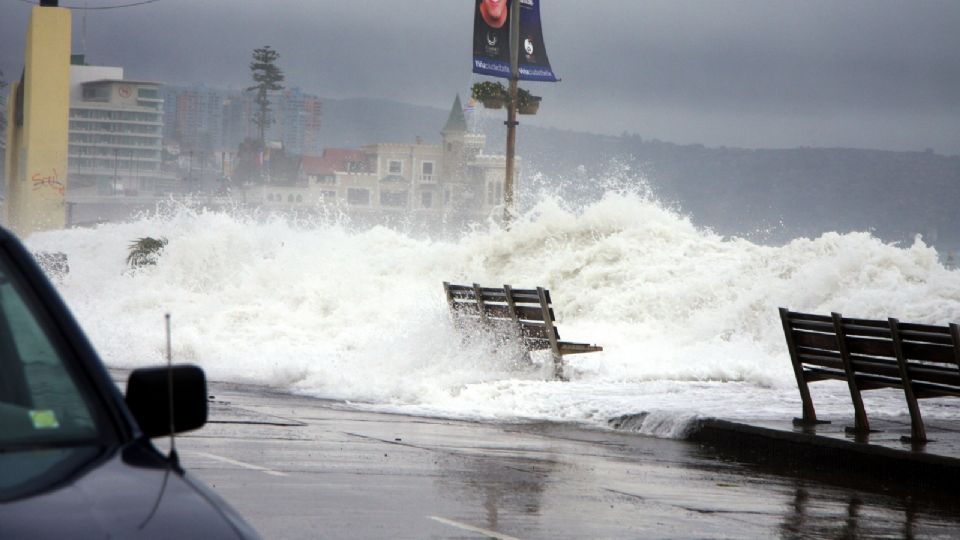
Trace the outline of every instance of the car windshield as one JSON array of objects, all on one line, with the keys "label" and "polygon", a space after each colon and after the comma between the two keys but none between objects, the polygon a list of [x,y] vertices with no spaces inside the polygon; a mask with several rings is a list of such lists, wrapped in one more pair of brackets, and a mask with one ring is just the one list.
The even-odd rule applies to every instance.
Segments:
[{"label": "car windshield", "polygon": [[5,254],[0,254],[0,452],[17,449],[88,444],[101,438],[103,424],[97,411],[97,405],[71,365],[58,343],[52,326],[38,307],[35,297],[12,266]]}]

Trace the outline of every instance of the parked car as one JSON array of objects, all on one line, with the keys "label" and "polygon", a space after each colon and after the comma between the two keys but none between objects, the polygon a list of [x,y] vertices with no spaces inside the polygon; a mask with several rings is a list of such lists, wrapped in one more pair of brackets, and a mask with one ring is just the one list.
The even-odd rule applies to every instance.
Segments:
[{"label": "parked car", "polygon": [[149,438],[198,428],[207,421],[206,382],[202,369],[187,365],[141,369],[131,373],[124,399],[89,342],[30,253],[11,233],[0,228],[0,538],[258,538],[256,532],[226,502],[180,467],[175,455],[163,456]]}]

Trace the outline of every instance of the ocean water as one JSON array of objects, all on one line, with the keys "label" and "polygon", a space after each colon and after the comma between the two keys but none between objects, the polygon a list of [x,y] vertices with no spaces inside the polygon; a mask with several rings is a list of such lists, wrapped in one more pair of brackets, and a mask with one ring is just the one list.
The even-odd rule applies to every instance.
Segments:
[{"label": "ocean water", "polygon": [[[26,243],[34,250],[66,252],[71,270],[57,286],[109,366],[138,367],[165,361],[164,313],[172,313],[173,360],[200,364],[211,379],[263,385],[279,390],[347,401],[358,407],[489,421],[548,420],[604,425],[611,417],[647,412],[638,432],[676,438],[700,415],[743,420],[787,418],[800,414],[800,404],[777,312],[780,305],[796,310],[941,324],[960,320],[960,272],[944,269],[936,252],[918,239],[911,245],[888,245],[867,233],[827,234],[774,247],[710,233],[646,195],[611,191],[594,203],[570,210],[553,197],[542,197],[508,232],[490,222],[454,240],[439,240],[381,227],[357,231],[335,219],[296,220],[181,207],[164,214],[122,223],[32,235]],[[563,339],[601,344],[604,352],[567,357],[570,382],[551,381],[550,368],[541,356],[528,363],[476,340],[462,340],[450,323],[441,285],[443,281],[550,288]],[[850,400],[843,383],[822,382],[811,386],[820,416],[852,419]],[[124,264],[130,242],[146,235],[170,240],[157,265],[132,271]],[[870,417],[907,417],[901,393],[890,390],[864,394]],[[957,406],[949,400],[922,403],[925,418],[956,418]]]}]

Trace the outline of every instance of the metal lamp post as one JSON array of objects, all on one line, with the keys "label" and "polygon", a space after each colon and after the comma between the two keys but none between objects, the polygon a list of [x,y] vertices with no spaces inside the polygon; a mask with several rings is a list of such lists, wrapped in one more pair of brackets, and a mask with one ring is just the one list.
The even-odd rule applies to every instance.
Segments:
[{"label": "metal lamp post", "polygon": [[513,216],[514,194],[514,169],[516,138],[516,127],[519,123],[517,119],[519,67],[519,32],[520,2],[515,1],[511,3],[510,24],[510,51],[511,75],[509,85],[508,118],[505,124],[507,128],[505,176],[504,187],[504,214],[503,221],[505,226],[509,226]]}]

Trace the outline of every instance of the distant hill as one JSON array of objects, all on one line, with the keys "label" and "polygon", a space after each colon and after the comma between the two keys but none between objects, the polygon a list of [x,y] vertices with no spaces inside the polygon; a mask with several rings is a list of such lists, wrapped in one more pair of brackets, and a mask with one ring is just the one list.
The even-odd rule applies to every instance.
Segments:
[{"label": "distant hill", "polygon": [[[899,152],[840,148],[746,149],[673,144],[630,134],[611,136],[522,125],[518,137],[518,154],[524,158],[523,174],[541,173],[536,181],[552,186],[571,201],[596,200],[611,183],[631,183],[645,178],[663,202],[677,206],[697,223],[708,226],[722,234],[744,236],[755,240],[779,243],[800,236],[816,236],[826,231],[868,230],[888,241],[910,242],[917,233],[943,250],[960,248],[960,156],[944,156],[929,152]],[[409,105],[386,100],[354,99],[324,101],[323,132],[325,146],[357,146],[378,142],[412,142],[417,136],[436,144],[449,110]],[[488,137],[488,153],[503,153],[504,128],[499,120],[489,120],[481,127]]]}]

